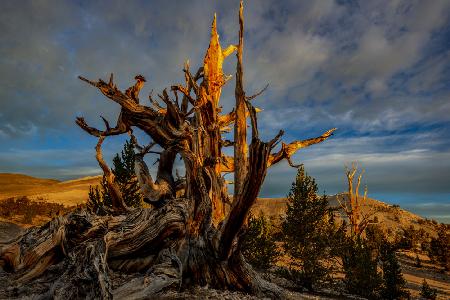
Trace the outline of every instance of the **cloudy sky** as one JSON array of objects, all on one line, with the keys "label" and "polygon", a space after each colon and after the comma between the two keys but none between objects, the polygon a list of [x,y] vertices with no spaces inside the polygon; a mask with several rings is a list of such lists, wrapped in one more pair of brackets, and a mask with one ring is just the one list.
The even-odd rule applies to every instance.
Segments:
[{"label": "cloudy sky", "polygon": [[[248,95],[269,84],[269,90],[256,100],[256,105],[264,109],[260,116],[260,131],[267,140],[280,129],[286,129],[284,141],[315,136],[332,127],[340,128],[329,141],[298,152],[294,160],[305,164],[307,171],[316,178],[322,191],[331,194],[345,190],[344,166],[356,160],[365,170],[364,182],[368,187],[370,197],[397,204],[422,215],[450,223],[450,1],[345,1],[264,1],[248,0],[245,6],[246,33],[245,38],[245,84]],[[193,68],[200,65],[207,45],[213,12],[217,13],[222,46],[237,42],[237,1],[19,1],[0,1],[0,172],[13,172],[63,180],[101,173],[94,158],[95,139],[81,131],[74,122],[76,116],[84,116],[89,124],[101,126],[99,114],[112,120],[117,117],[118,107],[76,78],[79,74],[91,79],[106,78],[112,71],[120,87],[127,88],[136,74],[143,74],[148,80],[143,96],[153,89],[157,91],[183,80],[182,64],[188,58]],[[283,163],[271,168],[261,193],[263,197],[286,196],[296,171]],[[109,158],[120,149],[125,137],[110,138],[105,144],[105,153]],[[222,104],[229,111],[234,103],[232,83],[224,89]],[[234,73],[235,60],[233,55],[225,66],[227,74]]]}]

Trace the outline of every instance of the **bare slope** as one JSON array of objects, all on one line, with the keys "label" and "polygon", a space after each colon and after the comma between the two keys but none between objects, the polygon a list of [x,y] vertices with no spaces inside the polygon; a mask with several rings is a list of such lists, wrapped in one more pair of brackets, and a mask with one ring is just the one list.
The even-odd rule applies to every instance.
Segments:
[{"label": "bare slope", "polygon": [[101,176],[96,176],[84,177],[79,179],[61,182],[53,179],[42,179],[20,174],[1,173],[0,176],[0,199],[3,199],[12,197],[27,196],[33,200],[40,199],[43,201],[62,204],[66,206],[74,206],[86,202],[88,196],[89,186],[94,186],[100,183]]}]

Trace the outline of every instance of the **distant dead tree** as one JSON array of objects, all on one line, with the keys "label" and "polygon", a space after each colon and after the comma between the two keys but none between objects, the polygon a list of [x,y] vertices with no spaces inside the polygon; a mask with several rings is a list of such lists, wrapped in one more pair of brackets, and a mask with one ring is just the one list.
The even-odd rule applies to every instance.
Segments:
[{"label": "distant dead tree", "polygon": [[337,195],[337,199],[340,208],[341,208],[348,220],[352,236],[360,236],[369,223],[371,218],[377,211],[373,209],[368,209],[362,210],[363,207],[368,207],[367,202],[367,186],[364,187],[364,195],[360,196],[359,191],[362,177],[365,170],[361,170],[357,176],[356,185],[355,184],[355,176],[359,170],[356,162],[353,162],[350,169],[347,165],[346,168],[346,175],[348,186],[348,193],[341,198]]},{"label": "distant dead tree", "polygon": [[[211,287],[246,291],[255,294],[280,296],[280,289],[260,278],[246,262],[240,252],[240,237],[250,210],[256,200],[268,168],[285,159],[292,165],[291,157],[297,150],[324,141],[333,134],[334,128],[317,137],[281,145],[277,151],[283,130],[267,143],[260,139],[257,123],[257,110],[250,101],[258,95],[247,96],[244,89],[243,53],[244,45],[244,26],[242,0],[239,11],[239,42],[222,50],[217,32],[215,16],[212,25],[210,44],[200,68],[192,74],[188,62],[184,67],[185,83],[172,85],[169,90],[164,89],[157,99],[150,95],[148,105],[143,104],[138,94],[146,81],[142,75],[136,76],[136,84],[123,92],[116,86],[112,74],[108,82],[101,80],[93,81],[80,76],[83,81],[96,88],[108,99],[120,105],[121,112],[114,127],[104,117],[105,131],[89,126],[81,116],[75,121],[85,132],[97,138],[96,157],[106,176],[113,199],[113,214],[106,216],[98,216],[81,209],[55,219],[44,227],[31,229],[12,242],[0,246],[0,262],[11,274],[8,279],[11,286],[36,282],[47,287],[52,297],[69,299],[78,298],[150,298],[170,286],[207,285]],[[131,135],[136,148],[135,169],[145,200],[154,205],[154,209],[130,208],[126,206],[114,180],[114,175],[104,161],[101,152],[102,142],[108,137],[127,133]],[[230,78],[224,75],[222,67],[224,59],[237,51],[235,98],[235,109],[223,115],[220,100],[222,88]],[[152,177],[143,158],[155,144],[161,146],[156,177]],[[149,146],[140,146],[133,133],[133,128],[139,128],[153,140]],[[173,170],[175,158],[180,156],[184,163],[186,174],[174,179]],[[143,271],[146,275],[124,282],[111,275],[116,272],[135,274]],[[224,173],[234,172],[234,195],[229,198]],[[234,126],[234,141],[227,140],[221,135]],[[222,151],[224,147],[234,147],[234,156],[227,156]],[[247,141],[247,119],[251,126],[250,145]],[[230,208],[225,208],[231,197]]]}]

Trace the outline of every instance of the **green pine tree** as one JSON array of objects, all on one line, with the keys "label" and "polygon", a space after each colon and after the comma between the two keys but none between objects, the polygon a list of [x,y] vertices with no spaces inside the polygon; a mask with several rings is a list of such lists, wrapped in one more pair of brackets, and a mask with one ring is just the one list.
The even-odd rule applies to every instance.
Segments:
[{"label": "green pine tree", "polygon": [[113,168],[112,170],[115,176],[115,179],[118,184],[124,198],[125,204],[129,207],[137,207],[141,206],[141,202],[142,196],[140,192],[140,188],[134,169],[134,147],[132,143],[127,140],[122,151],[121,150],[121,155],[117,154],[116,155],[113,160]]},{"label": "green pine tree", "polygon": [[[118,185],[124,199],[125,204],[129,207],[137,207],[141,206],[142,195],[140,192],[139,184],[134,171],[134,148],[132,143],[127,140],[122,151],[113,158],[113,165],[111,169],[115,177],[115,180]],[[90,210],[98,214],[103,214],[107,213],[107,208],[112,207],[112,202],[105,175],[103,177],[100,186],[90,187],[89,196],[87,206]]]},{"label": "green pine tree", "polygon": [[381,294],[384,299],[408,299],[410,295],[405,286],[406,282],[402,275],[401,268],[396,256],[394,248],[386,241],[380,252],[380,257],[383,276],[383,286]]},{"label": "green pine tree", "polygon": [[241,249],[244,256],[249,263],[256,268],[266,270],[273,266],[279,254],[274,237],[274,230],[273,226],[268,218],[267,218],[262,214],[258,217],[250,216],[247,230],[243,237],[241,245]]},{"label": "green pine tree", "polygon": [[290,279],[309,290],[313,290],[325,280],[329,279],[332,269],[332,265],[328,260],[332,257],[331,237],[336,233],[337,229],[334,223],[333,212],[329,207],[327,196],[317,196],[318,188],[314,179],[306,173],[302,165],[298,170],[295,181],[288,196],[288,200],[286,217],[282,224],[282,231],[285,251],[293,260],[288,272]]},{"label": "green pine tree", "polygon": [[345,277],[344,279],[344,283],[349,293],[359,295],[369,299],[375,299],[379,298],[379,294],[382,282],[382,278],[377,269],[377,259],[373,255],[373,249],[369,246],[365,240],[358,236],[355,239],[351,238],[347,238],[344,249],[341,253]]},{"label": "green pine tree", "polygon": [[420,296],[425,299],[435,300],[437,297],[437,290],[433,288],[430,287],[425,279],[424,278],[422,285]]}]

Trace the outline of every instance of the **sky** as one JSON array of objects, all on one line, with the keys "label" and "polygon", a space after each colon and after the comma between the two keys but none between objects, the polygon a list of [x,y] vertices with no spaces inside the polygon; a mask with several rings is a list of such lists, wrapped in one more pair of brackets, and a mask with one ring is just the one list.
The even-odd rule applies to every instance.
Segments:
[{"label": "sky", "polygon": [[[356,160],[364,171],[363,184],[367,185],[369,197],[399,205],[423,216],[450,223],[450,1],[401,1],[349,1],[249,0],[245,2],[244,84],[247,94],[253,94],[269,83],[269,89],[253,102],[263,110],[259,115],[260,134],[268,141],[281,129],[285,129],[284,142],[314,137],[333,127],[338,128],[334,136],[322,143],[300,151],[294,157],[295,163],[303,163],[308,173],[317,179],[321,193],[334,194],[346,190],[345,166]],[[74,122],[76,116],[84,116],[88,124],[101,127],[101,114],[112,122],[118,115],[119,107],[105,98],[96,90],[77,79],[79,75],[92,79],[107,78],[112,71],[119,87],[125,89],[132,84],[135,74],[143,74],[147,79],[141,98],[153,90],[157,92],[175,83],[183,83],[182,65],[188,58],[193,70],[201,65],[208,42],[213,13],[217,13],[219,33],[223,47],[237,42],[238,24],[237,20],[238,0],[228,1],[13,1],[3,0],[0,6],[0,172],[22,173],[34,176],[64,180],[101,173],[94,156],[96,139],[83,132]],[[270,168],[260,197],[283,197],[288,193],[296,171],[284,162]],[[121,150],[125,137],[113,137],[104,142],[104,155],[110,159]],[[231,111],[234,101],[234,84],[232,80],[223,90],[221,103],[225,111]],[[234,74],[236,60],[232,55],[224,65],[225,73]]]}]

